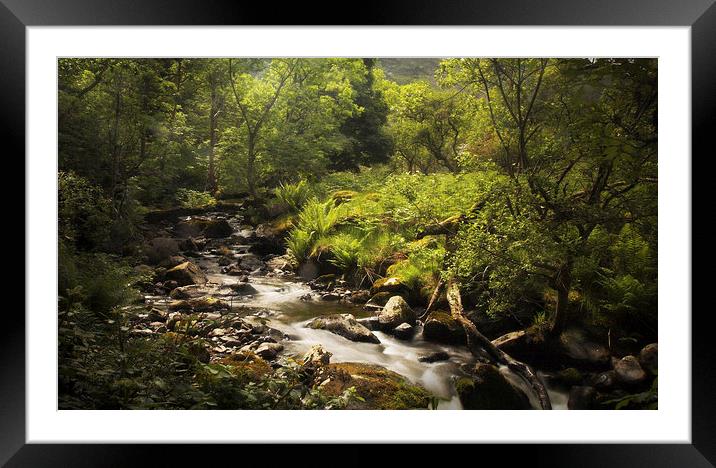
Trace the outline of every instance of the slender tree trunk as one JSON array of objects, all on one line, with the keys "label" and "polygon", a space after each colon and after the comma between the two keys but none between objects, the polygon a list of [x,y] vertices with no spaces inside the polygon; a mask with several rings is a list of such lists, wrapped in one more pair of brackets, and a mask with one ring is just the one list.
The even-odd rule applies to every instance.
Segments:
[{"label": "slender tree trunk", "polygon": [[207,189],[212,195],[216,194],[217,188],[217,184],[215,172],[215,147],[217,143],[217,125],[219,108],[218,110],[218,97],[216,81],[212,78],[210,83],[211,87],[210,129],[210,138],[208,160],[207,181],[206,183]]},{"label": "slender tree trunk", "polygon": [[255,141],[254,136],[250,134],[249,136],[248,147],[247,171],[246,176],[247,186],[249,194],[254,198],[256,198],[255,177]]},{"label": "slender tree trunk", "polygon": [[571,288],[572,278],[572,271],[573,261],[570,257],[561,267],[554,279],[553,286],[557,293],[557,300],[554,315],[549,333],[553,336],[557,336],[563,332],[568,322],[569,304],[569,292]]}]

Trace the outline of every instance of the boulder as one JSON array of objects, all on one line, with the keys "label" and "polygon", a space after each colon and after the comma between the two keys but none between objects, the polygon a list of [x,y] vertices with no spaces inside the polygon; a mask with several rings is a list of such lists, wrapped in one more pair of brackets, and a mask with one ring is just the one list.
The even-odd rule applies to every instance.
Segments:
[{"label": "boulder", "polygon": [[382,309],[387,303],[390,298],[396,296],[388,292],[382,292],[372,296],[367,302],[364,307],[368,309]]},{"label": "boulder", "polygon": [[180,237],[195,237],[202,235],[207,238],[223,238],[231,236],[233,229],[226,219],[221,219],[202,217],[193,217],[189,219],[178,223],[174,227],[174,234]]},{"label": "boulder", "polygon": [[404,323],[411,325],[415,325],[417,317],[416,314],[402,297],[398,296],[393,296],[388,301],[384,307],[377,315],[381,328],[387,330],[391,330]]},{"label": "boulder", "polygon": [[190,285],[177,287],[171,290],[170,294],[169,294],[172,299],[185,299],[201,297],[208,294],[207,293],[211,290],[204,285],[192,284]]},{"label": "boulder", "polygon": [[329,364],[332,353],[327,351],[319,344],[312,346],[307,353],[303,356],[302,363],[304,365],[309,365],[318,367]]},{"label": "boulder", "polygon": [[364,304],[368,302],[371,298],[370,294],[368,290],[358,290],[352,292],[348,298],[349,302],[357,304]]},{"label": "boulder", "polygon": [[314,329],[320,329],[329,331],[352,341],[374,343],[380,343],[380,341],[369,329],[357,322],[353,315],[349,314],[336,314],[317,317],[309,322],[306,327]]},{"label": "boulder", "polygon": [[279,343],[265,342],[261,344],[255,349],[254,353],[263,359],[268,360],[274,359],[285,347]]},{"label": "boulder", "polygon": [[658,372],[658,343],[652,343],[647,345],[640,351],[639,356],[639,361],[643,369],[644,369],[654,375]]},{"label": "boulder", "polygon": [[531,405],[526,394],[510,383],[500,372],[498,368],[490,364],[477,363],[472,376],[458,379],[455,385],[459,397],[464,409],[473,410],[518,410],[531,409]]},{"label": "boulder", "polygon": [[598,374],[593,377],[591,382],[594,387],[599,390],[608,390],[613,389],[617,382],[617,378],[615,370],[609,370]]},{"label": "boulder", "polygon": [[373,316],[374,317],[369,317],[356,320],[360,323],[360,324],[373,331],[379,331],[381,327],[380,328],[380,323],[377,317]]},{"label": "boulder", "polygon": [[204,284],[207,282],[207,278],[200,268],[188,261],[171,268],[164,275],[166,280],[175,280],[180,286],[184,286],[194,284]]},{"label": "boulder", "polygon": [[269,269],[274,271],[278,270],[279,271],[288,272],[293,271],[294,267],[293,262],[293,258],[288,255],[281,255],[279,256],[275,256],[271,258],[266,261],[266,265]]},{"label": "boulder", "polygon": [[253,295],[259,292],[250,284],[246,282],[240,282],[233,284],[229,285],[230,289],[237,295]]},{"label": "boulder", "polygon": [[150,240],[143,248],[144,255],[147,257],[147,261],[151,264],[156,265],[165,260],[179,253],[180,251],[178,239],[158,237]]},{"label": "boulder", "polygon": [[568,401],[568,410],[589,410],[595,408],[596,391],[594,387],[588,386],[575,386],[570,389]]},{"label": "boulder", "polygon": [[465,333],[463,327],[448,313],[440,311],[433,311],[428,316],[425,322],[423,330],[423,336],[425,340],[448,344],[461,344],[465,343]]},{"label": "boulder", "polygon": [[395,328],[390,333],[397,338],[403,340],[410,340],[413,336],[415,332],[415,327],[407,323],[403,323]]},{"label": "boulder", "polygon": [[372,295],[375,295],[382,292],[393,293],[399,293],[410,294],[410,288],[406,285],[398,278],[394,277],[388,278],[381,278],[374,282],[372,286],[370,291]]},{"label": "boulder", "polygon": [[418,361],[420,362],[431,363],[449,360],[450,356],[449,354],[443,351],[437,351],[432,353],[424,355],[419,356]]},{"label": "boulder", "polygon": [[596,342],[588,337],[584,331],[580,329],[573,328],[565,331],[559,336],[559,346],[562,353],[578,366],[595,367],[603,367],[609,364],[610,358],[609,350],[603,345]]},{"label": "boulder", "polygon": [[264,267],[264,262],[257,256],[253,254],[249,254],[239,257],[238,264],[241,269],[252,271],[259,269]]},{"label": "boulder", "polygon": [[616,373],[617,380],[627,385],[636,385],[645,381],[647,377],[646,373],[642,368],[635,356],[630,355],[618,360],[615,359],[613,363],[614,370]]},{"label": "boulder", "polygon": [[173,255],[159,262],[158,266],[163,267],[169,269],[187,261],[187,259],[180,255]]},{"label": "boulder", "polygon": [[324,394],[332,396],[339,396],[350,387],[354,387],[357,394],[362,400],[354,399],[349,402],[347,409],[375,410],[380,409],[394,410],[413,409],[427,409],[430,403],[430,394],[423,388],[414,384],[399,374],[376,365],[350,362],[345,362],[325,365],[317,372],[314,380],[315,384]]}]

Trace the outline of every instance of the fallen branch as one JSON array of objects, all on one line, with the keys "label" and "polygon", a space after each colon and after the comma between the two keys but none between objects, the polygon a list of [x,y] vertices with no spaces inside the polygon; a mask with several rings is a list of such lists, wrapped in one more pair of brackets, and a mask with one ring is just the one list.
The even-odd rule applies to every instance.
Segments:
[{"label": "fallen branch", "polygon": [[531,388],[538,398],[541,408],[545,410],[552,409],[550,399],[544,385],[531,367],[524,363],[516,360],[496,346],[478,330],[474,323],[464,315],[460,292],[458,283],[451,279],[447,283],[447,299],[450,306],[452,317],[461,324],[467,335],[467,344],[470,351],[475,355],[479,355],[480,349],[485,351],[496,363],[505,365],[523,379]]},{"label": "fallen branch", "polygon": [[425,311],[419,318],[421,320],[428,316],[429,313],[431,312],[434,305],[437,301],[442,290],[446,282],[441,278],[440,278],[432,295]]}]

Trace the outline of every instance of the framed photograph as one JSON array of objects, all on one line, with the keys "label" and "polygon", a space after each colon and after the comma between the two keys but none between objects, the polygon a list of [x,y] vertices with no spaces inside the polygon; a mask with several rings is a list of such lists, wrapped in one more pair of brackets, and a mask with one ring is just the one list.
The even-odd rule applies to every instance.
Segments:
[{"label": "framed photograph", "polygon": [[[0,0],[2,114],[8,138],[25,158],[25,320],[7,319],[1,337],[0,461],[10,466],[126,466],[138,459],[166,464],[211,447],[212,456],[235,457],[233,444],[333,444],[338,457],[365,458],[365,443],[480,444],[480,452],[503,458],[508,443],[510,463],[558,466],[712,466],[716,458],[710,318],[702,310],[692,313],[692,155],[714,126],[716,8],[712,0],[569,2],[393,2],[363,5],[335,20],[317,21],[313,14],[336,5],[294,6],[256,5],[251,12],[228,2],[172,2]],[[278,450],[257,446],[275,464],[297,458],[297,446]]]}]

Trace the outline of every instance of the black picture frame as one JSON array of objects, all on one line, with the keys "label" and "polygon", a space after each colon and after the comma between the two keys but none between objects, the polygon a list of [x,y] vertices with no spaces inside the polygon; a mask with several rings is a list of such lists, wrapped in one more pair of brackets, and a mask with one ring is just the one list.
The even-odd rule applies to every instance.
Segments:
[{"label": "black picture frame", "polygon": [[[509,0],[435,2],[424,0],[365,1],[347,5],[330,2],[296,3],[260,2],[250,5],[218,0],[61,0],[0,0],[0,113],[6,148],[10,142],[16,156],[25,152],[25,35],[27,26],[96,25],[286,25],[290,24],[397,25],[462,25],[691,26],[692,118],[692,153],[705,156],[716,121],[716,9],[713,0]],[[716,465],[716,415],[713,390],[716,386],[710,312],[706,309],[695,311],[669,311],[692,316],[692,444],[544,444],[517,445],[509,448],[499,445],[484,445],[466,450],[459,458],[479,456],[481,460],[501,460],[531,466],[601,467],[606,466],[703,467]],[[0,462],[12,466],[126,466],[135,462],[173,464],[204,449],[189,445],[175,445],[169,448],[149,445],[72,444],[26,444],[25,397],[25,324],[18,312],[13,312],[14,319],[4,320],[0,329]],[[331,446],[344,462],[366,460],[367,449],[358,445],[348,446]],[[300,455],[303,450],[289,449],[270,450],[268,464],[275,465]],[[212,446],[211,456],[218,464],[224,455],[237,457],[237,448],[229,446]],[[425,448],[415,447],[400,451],[401,460],[407,463],[411,456],[422,456]],[[322,19],[319,12],[339,13],[335,18]]]}]

